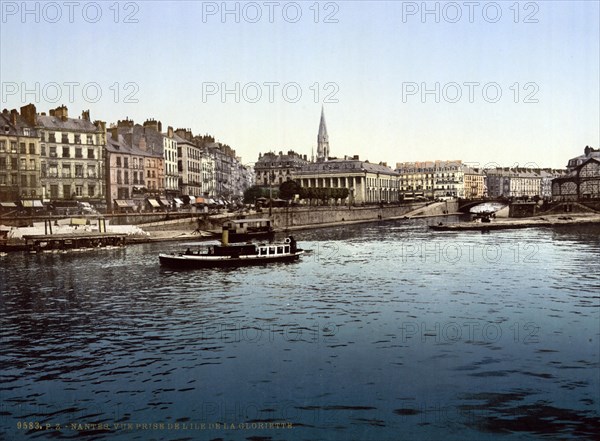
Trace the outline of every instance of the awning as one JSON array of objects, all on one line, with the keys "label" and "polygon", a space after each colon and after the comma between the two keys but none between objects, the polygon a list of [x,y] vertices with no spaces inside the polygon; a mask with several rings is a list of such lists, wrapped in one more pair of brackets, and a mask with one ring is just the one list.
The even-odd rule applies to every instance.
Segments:
[{"label": "awning", "polygon": [[0,207],[9,208],[15,208],[18,206],[13,202],[0,202]]},{"label": "awning", "polygon": [[41,201],[39,200],[23,200],[22,203],[23,207],[30,208],[43,208],[43,205]]},{"label": "awning", "polygon": [[125,208],[129,206],[128,203],[128,201],[124,200],[114,200],[114,201],[119,208]]},{"label": "awning", "polygon": [[175,198],[173,199],[176,204],[179,205],[183,205],[183,201],[182,200],[178,198]]},{"label": "awning", "polygon": [[127,200],[126,202],[128,207],[136,207],[136,205],[134,201],[132,200]]},{"label": "awning", "polygon": [[195,203],[200,204],[206,204],[207,202],[205,198],[201,197],[197,197]]},{"label": "awning", "polygon": [[148,199],[148,203],[153,207],[156,208],[160,207],[160,204],[154,199]]},{"label": "awning", "polygon": [[161,198],[159,199],[160,203],[161,203],[165,206],[169,206],[172,204],[165,198]]},{"label": "awning", "polygon": [[209,200],[208,198],[208,203],[211,204],[216,204],[215,200],[211,198]]}]

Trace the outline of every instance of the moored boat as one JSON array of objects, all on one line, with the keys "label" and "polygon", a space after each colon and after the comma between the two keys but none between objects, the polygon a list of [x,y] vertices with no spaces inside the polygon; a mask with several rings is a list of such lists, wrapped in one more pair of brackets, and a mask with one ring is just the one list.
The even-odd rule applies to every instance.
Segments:
[{"label": "moored boat", "polygon": [[173,268],[200,268],[223,267],[232,267],[256,265],[261,265],[278,262],[289,262],[297,260],[305,252],[298,248],[295,239],[291,235],[283,243],[261,244],[240,244],[228,245],[224,244],[211,246],[204,252],[193,252],[188,248],[184,253],[158,254],[161,265]]}]

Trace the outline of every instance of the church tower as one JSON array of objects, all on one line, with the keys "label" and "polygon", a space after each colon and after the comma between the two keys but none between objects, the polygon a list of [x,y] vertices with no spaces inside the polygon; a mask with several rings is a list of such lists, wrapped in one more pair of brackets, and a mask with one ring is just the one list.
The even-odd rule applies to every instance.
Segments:
[{"label": "church tower", "polygon": [[324,113],[324,108],[322,107],[321,117],[320,122],[318,134],[317,145],[317,162],[327,161],[330,155],[328,135],[327,130]]}]

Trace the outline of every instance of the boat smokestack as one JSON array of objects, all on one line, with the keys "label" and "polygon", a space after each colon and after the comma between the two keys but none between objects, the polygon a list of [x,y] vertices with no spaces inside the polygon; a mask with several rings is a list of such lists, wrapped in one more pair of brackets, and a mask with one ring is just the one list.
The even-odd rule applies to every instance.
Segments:
[{"label": "boat smokestack", "polygon": [[229,245],[229,230],[225,228],[224,228],[222,232],[222,245],[225,246]]}]

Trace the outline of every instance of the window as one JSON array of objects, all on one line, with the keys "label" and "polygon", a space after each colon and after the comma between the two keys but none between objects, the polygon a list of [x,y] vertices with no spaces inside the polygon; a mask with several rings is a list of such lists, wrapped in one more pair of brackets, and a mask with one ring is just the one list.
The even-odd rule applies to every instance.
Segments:
[{"label": "window", "polygon": [[83,194],[83,186],[81,185],[77,185],[76,188],[76,195],[78,196],[82,196]]},{"label": "window", "polygon": [[64,144],[68,144],[69,142],[68,135],[67,133],[63,133],[62,136],[62,140],[60,141]]},{"label": "window", "polygon": [[124,157],[123,159],[124,163],[124,168],[129,168],[129,160],[128,162],[129,158],[128,157]]},{"label": "window", "polygon": [[121,157],[117,156],[116,159],[116,166],[120,168],[121,166]]},{"label": "window", "polygon": [[11,160],[11,169],[16,170],[18,167],[18,159],[16,157],[12,157]]},{"label": "window", "polygon": [[267,248],[260,248],[259,251],[259,255],[263,256],[266,255],[267,255]]},{"label": "window", "polygon": [[0,152],[5,152],[6,150],[6,141],[2,140],[1,142],[0,140]]},{"label": "window", "polygon": [[56,146],[51,146],[49,149],[49,156],[52,157],[57,157],[57,150]]},{"label": "window", "polygon": [[126,171],[124,171],[124,184],[128,185],[129,183],[129,173],[126,169]]},{"label": "window", "polygon": [[122,179],[121,170],[117,170],[117,184],[122,184]]},{"label": "window", "polygon": [[6,170],[7,162],[5,157],[0,157],[0,170]]},{"label": "window", "polygon": [[95,185],[88,184],[88,197],[93,197],[95,194]]},{"label": "window", "polygon": [[95,166],[91,165],[88,165],[87,170],[87,177],[90,178],[94,178],[96,177],[96,173]]},{"label": "window", "polygon": [[277,249],[277,253],[279,254],[283,254],[283,248],[282,246],[278,246]]},{"label": "window", "polygon": [[40,137],[43,142],[45,141],[45,132],[41,131],[40,130],[39,135]]},{"label": "window", "polygon": [[56,142],[56,138],[55,133],[50,133],[49,136],[49,142],[54,143]]},{"label": "window", "polygon": [[82,151],[82,149],[80,148],[76,148],[75,151],[75,157],[78,158],[83,158]]},{"label": "window", "polygon": [[20,154],[26,154],[27,152],[26,147],[26,143],[22,142],[20,144]]},{"label": "window", "polygon": [[90,159],[94,159],[94,149],[88,149],[87,152],[87,158]]},{"label": "window", "polygon": [[27,183],[28,181],[27,179],[27,175],[21,175],[21,187],[27,187]]},{"label": "window", "polygon": [[17,143],[15,141],[11,141],[11,151],[12,153],[16,153],[17,151]]},{"label": "window", "polygon": [[63,198],[70,198],[71,196],[71,186],[67,184],[66,184],[64,185],[63,186]]},{"label": "window", "polygon": [[75,166],[75,177],[80,178],[84,177],[83,176],[83,165],[77,164]]},{"label": "window", "polygon": [[51,185],[50,188],[50,197],[53,199],[57,199],[59,195],[58,192],[58,185]]},{"label": "window", "polygon": [[74,137],[74,143],[77,144],[81,144],[81,135],[79,134],[75,134]]},{"label": "window", "polygon": [[36,154],[35,144],[33,143],[29,143],[29,153],[32,154]]},{"label": "window", "polygon": [[64,147],[63,145],[62,150],[62,157],[65,158],[69,158],[70,156],[70,151],[69,147]]},{"label": "window", "polygon": [[57,164],[50,164],[48,170],[48,177],[53,178],[57,178],[58,176],[58,169]]},{"label": "window", "polygon": [[87,135],[87,144],[92,145],[94,144],[93,137],[93,135]]},{"label": "window", "polygon": [[18,185],[18,175],[16,174],[12,174],[11,177],[11,185]]},{"label": "window", "polygon": [[71,176],[71,168],[69,164],[63,164],[62,167],[62,177],[65,178],[70,178]]},{"label": "window", "polygon": [[30,159],[29,164],[29,170],[35,170],[36,168],[35,161],[34,159]]}]

